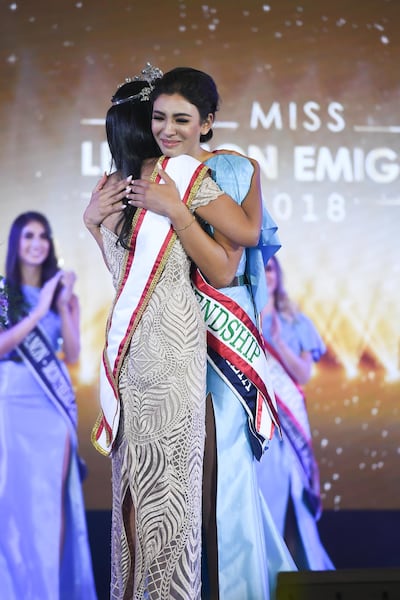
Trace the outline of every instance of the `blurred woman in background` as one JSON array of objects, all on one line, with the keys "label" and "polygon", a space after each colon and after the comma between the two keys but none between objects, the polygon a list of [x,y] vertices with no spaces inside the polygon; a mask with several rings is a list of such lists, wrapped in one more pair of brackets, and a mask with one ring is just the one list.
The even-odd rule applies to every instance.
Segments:
[{"label": "blurred woman in background", "polygon": [[261,490],[279,530],[285,539],[299,570],[303,569],[320,570],[332,569],[333,565],[320,539],[317,524],[321,511],[318,467],[312,447],[312,438],[303,391],[300,386],[306,384],[311,376],[313,362],[317,362],[325,351],[325,345],[311,320],[297,309],[285,290],[282,271],[278,260],[275,255],[268,262],[265,270],[269,299],[262,313],[262,328],[269,359],[271,377],[274,388],[283,434],[283,440],[275,439],[257,467]]},{"label": "blurred woman in background", "polygon": [[9,600],[95,600],[97,596],[93,577],[81,483],[82,465],[78,455],[77,424],[77,408],[66,364],[78,361],[80,346],[78,297],[74,294],[75,273],[59,270],[49,221],[40,213],[32,211],[19,215],[12,224],[9,236],[5,277],[2,281],[0,292],[0,565],[1,596]]}]

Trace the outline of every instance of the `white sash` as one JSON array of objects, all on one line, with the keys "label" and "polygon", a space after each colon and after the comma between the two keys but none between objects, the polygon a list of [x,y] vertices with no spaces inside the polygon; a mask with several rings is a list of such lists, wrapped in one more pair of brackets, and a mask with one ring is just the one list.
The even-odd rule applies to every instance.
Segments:
[{"label": "white sash", "polygon": [[[106,341],[100,371],[100,399],[102,412],[97,420],[92,433],[92,442],[102,454],[110,454],[118,431],[120,415],[120,406],[118,384],[120,369],[129,347],[130,341],[162,272],[176,237],[169,219],[143,209],[138,209],[135,214],[130,245],[132,251],[126,252],[126,258],[115,299],[107,322]],[[162,167],[175,182],[183,201],[189,206],[201,182],[208,170],[203,164],[191,157],[185,155],[170,159],[162,157]],[[163,184],[155,169],[151,179]]]},{"label": "white sash", "polygon": [[294,454],[299,464],[299,470],[303,481],[304,489],[303,498],[312,514],[318,519],[321,513],[320,485],[318,465],[313,450],[311,431],[303,391],[287,371],[273,347],[265,341],[265,345],[269,355],[270,372],[279,410],[280,419],[284,437],[284,443],[290,443]]}]

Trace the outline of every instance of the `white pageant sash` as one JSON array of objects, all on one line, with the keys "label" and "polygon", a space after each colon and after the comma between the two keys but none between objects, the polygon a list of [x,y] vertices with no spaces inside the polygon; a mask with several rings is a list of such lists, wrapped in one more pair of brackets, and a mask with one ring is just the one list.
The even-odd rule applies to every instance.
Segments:
[{"label": "white pageant sash", "polygon": [[265,340],[265,346],[269,356],[269,360],[271,377],[279,410],[279,414],[284,438],[283,443],[290,443],[299,465],[305,492],[304,499],[309,509],[315,517],[319,518],[321,510],[319,471],[312,444],[312,437],[303,390],[289,374],[273,347]]},{"label": "white pageant sash", "polygon": [[[108,320],[106,330],[106,342],[100,369],[100,399],[102,412],[97,420],[92,433],[92,442],[102,454],[110,454],[118,431],[120,415],[120,405],[118,383],[120,370],[129,347],[132,336],[138,324],[161,274],[172,247],[177,237],[168,218],[142,209],[137,209],[134,218],[130,243],[131,250],[126,252],[126,257],[116,295]],[[190,206],[201,182],[209,170],[203,164],[191,157],[184,155],[174,158],[161,157],[161,166],[175,182],[183,202]],[[163,183],[154,169],[152,180]]]},{"label": "white pageant sash", "polygon": [[251,445],[254,455],[259,460],[273,435],[275,426],[280,430],[279,421],[273,387],[270,379],[269,368],[261,335],[247,314],[235,301],[208,284],[197,268],[192,275],[192,284],[207,326],[208,360],[213,366],[238,398],[247,414]]}]

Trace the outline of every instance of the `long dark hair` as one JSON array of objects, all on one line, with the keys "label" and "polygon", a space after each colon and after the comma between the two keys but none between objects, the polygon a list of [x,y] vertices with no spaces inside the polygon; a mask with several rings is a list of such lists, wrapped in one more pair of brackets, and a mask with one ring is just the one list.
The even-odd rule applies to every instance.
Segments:
[{"label": "long dark hair", "polygon": [[58,270],[58,261],[56,256],[51,227],[47,218],[41,213],[34,211],[29,211],[19,215],[12,224],[9,232],[8,245],[6,259],[6,277],[7,287],[9,291],[9,299],[10,305],[9,309],[11,318],[16,319],[17,306],[21,304],[22,297],[21,284],[21,272],[19,256],[19,249],[22,232],[25,226],[31,222],[39,222],[43,227],[47,238],[49,242],[49,251],[47,256],[41,267],[41,278],[40,285],[43,286],[45,282],[55,275]]},{"label": "long dark hair", "polygon": [[[152,106],[148,96],[149,84],[145,81],[131,81],[119,87],[112,98],[113,105],[109,109],[106,116],[106,135],[113,162],[123,178],[132,175],[134,179],[140,178],[143,161],[149,158],[159,157],[161,153],[151,131]],[[127,240],[131,229],[132,219],[136,209],[128,204],[123,212],[119,224],[121,224],[118,241],[127,249]]]},{"label": "long dark hair", "polygon": [[[203,71],[188,67],[177,67],[167,72],[159,79],[155,83],[155,87],[151,95],[152,103],[162,94],[171,95],[176,93],[182,96],[190,103],[197,107],[202,123],[210,113],[214,116],[219,107],[220,98],[218,92],[217,87],[212,77]],[[208,142],[213,136],[213,132],[211,128],[206,134],[200,136],[200,143]]]}]

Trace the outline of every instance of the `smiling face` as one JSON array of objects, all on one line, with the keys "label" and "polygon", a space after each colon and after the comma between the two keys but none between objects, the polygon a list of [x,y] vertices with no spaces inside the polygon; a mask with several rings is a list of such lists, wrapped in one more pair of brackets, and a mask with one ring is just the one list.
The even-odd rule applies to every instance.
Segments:
[{"label": "smiling face", "polygon": [[19,243],[19,259],[22,265],[31,266],[41,266],[48,256],[50,248],[50,241],[43,225],[37,221],[31,221],[22,228]]},{"label": "smiling face", "polygon": [[152,131],[158,145],[162,153],[169,157],[173,157],[186,154],[200,160],[204,152],[200,145],[200,136],[205,134],[210,130],[213,120],[212,114],[208,115],[204,122],[201,122],[200,114],[196,106],[187,101],[184,97],[179,94],[166,95],[162,94],[154,101],[152,121]]}]

